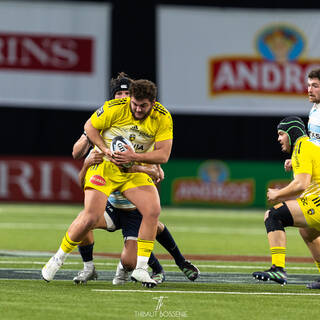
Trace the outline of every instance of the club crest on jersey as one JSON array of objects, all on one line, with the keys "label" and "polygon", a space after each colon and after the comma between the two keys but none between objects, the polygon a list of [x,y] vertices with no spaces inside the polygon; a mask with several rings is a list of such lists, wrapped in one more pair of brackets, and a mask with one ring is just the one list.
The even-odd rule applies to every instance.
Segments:
[{"label": "club crest on jersey", "polygon": [[136,137],[136,135],[134,134],[130,134],[129,139],[130,141],[134,141]]},{"label": "club crest on jersey", "polygon": [[97,117],[98,117],[102,114],[104,113],[104,109],[103,106],[101,107],[96,111]]},{"label": "club crest on jersey", "polygon": [[93,184],[99,186],[104,186],[106,183],[105,179],[99,175],[95,175],[91,177],[89,181]]},{"label": "club crest on jersey", "polygon": [[315,210],[314,209],[310,209],[306,212],[310,215],[311,215],[315,214]]}]

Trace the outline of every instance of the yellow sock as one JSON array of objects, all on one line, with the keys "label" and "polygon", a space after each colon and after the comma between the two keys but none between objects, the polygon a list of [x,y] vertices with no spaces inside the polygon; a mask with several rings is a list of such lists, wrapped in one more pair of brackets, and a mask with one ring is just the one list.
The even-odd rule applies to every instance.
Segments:
[{"label": "yellow sock", "polygon": [[142,256],[147,257],[149,258],[153,249],[154,245],[154,241],[150,240],[145,240],[138,238],[137,243],[138,250],[137,251],[137,256]]},{"label": "yellow sock", "polygon": [[78,247],[76,246],[82,242],[80,240],[79,242],[73,241],[71,240],[67,232],[63,238],[62,241],[60,248],[66,253],[68,253],[72,252],[75,247]]},{"label": "yellow sock", "polygon": [[272,258],[272,264],[278,267],[280,267],[284,268],[285,266],[285,258],[286,248],[284,247],[272,247],[271,249],[270,247]]},{"label": "yellow sock", "polygon": [[315,262],[315,263],[317,267],[319,272],[320,272],[320,262],[316,261]]}]

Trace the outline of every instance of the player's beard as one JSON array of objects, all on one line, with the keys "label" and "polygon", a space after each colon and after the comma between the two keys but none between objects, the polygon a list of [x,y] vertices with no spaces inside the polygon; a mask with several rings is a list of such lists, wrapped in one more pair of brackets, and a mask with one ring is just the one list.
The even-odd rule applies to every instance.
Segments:
[{"label": "player's beard", "polygon": [[142,118],[137,118],[135,115],[135,114],[132,109],[130,105],[130,110],[135,120],[143,120],[147,118],[150,114],[152,109],[152,105],[150,109],[147,113],[146,112]]}]

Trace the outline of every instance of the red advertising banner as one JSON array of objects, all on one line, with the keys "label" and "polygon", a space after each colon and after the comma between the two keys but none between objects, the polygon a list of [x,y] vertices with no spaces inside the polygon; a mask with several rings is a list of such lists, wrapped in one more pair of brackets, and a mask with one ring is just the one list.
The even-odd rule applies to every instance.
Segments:
[{"label": "red advertising banner", "polygon": [[42,34],[0,33],[0,69],[18,69],[34,71],[82,72],[91,73],[93,70],[93,49],[94,41],[92,37],[83,37]]},{"label": "red advertising banner", "polygon": [[0,201],[53,202],[83,202],[83,192],[80,187],[78,181],[78,174],[82,166],[82,162],[71,159],[68,157],[19,157],[0,157]]}]

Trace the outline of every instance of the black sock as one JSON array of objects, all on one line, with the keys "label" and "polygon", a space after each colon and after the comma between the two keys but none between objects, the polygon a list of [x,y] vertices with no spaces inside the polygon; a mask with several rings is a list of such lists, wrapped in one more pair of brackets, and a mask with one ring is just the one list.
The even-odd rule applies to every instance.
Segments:
[{"label": "black sock", "polygon": [[171,234],[167,228],[168,227],[164,226],[164,230],[158,235],[157,235],[156,239],[171,255],[174,259],[177,266],[181,266],[185,259],[181,253]]},{"label": "black sock", "polygon": [[152,252],[148,261],[148,265],[152,268],[153,273],[160,273],[163,269],[160,263],[153,253]]},{"label": "black sock", "polygon": [[84,263],[85,262],[92,261],[93,259],[93,251],[94,243],[91,243],[93,244],[82,246],[78,246],[78,249]]}]

